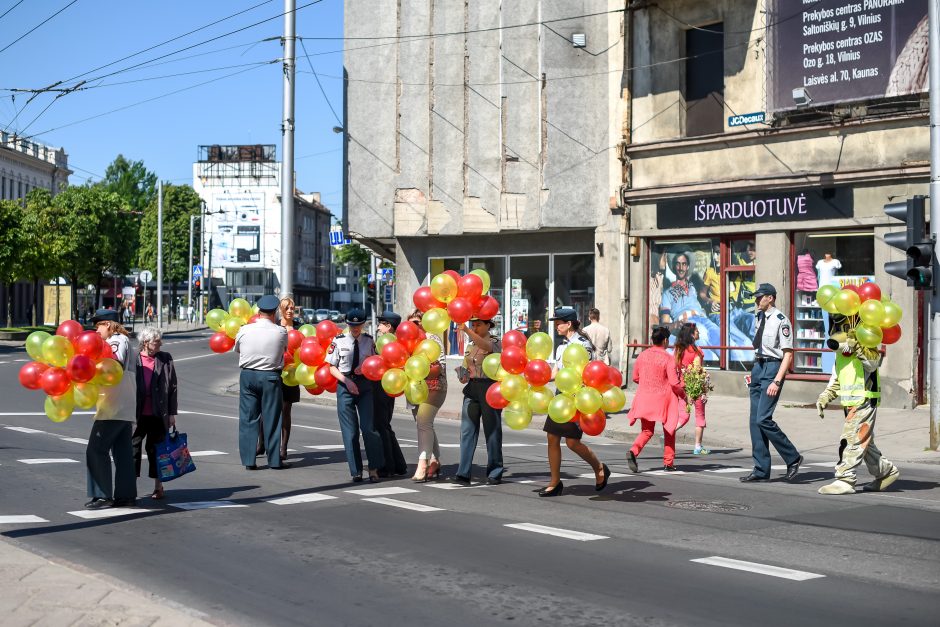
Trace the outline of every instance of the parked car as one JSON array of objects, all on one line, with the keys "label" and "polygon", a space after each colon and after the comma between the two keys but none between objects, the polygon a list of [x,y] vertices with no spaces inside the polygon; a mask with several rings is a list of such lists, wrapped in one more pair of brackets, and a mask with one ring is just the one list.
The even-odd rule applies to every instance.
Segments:
[{"label": "parked car", "polygon": [[317,321],[316,317],[316,313],[314,309],[306,308],[301,310],[302,314],[303,324],[315,324]]},{"label": "parked car", "polygon": [[344,321],[344,316],[339,311],[335,310],[330,310],[329,312],[330,316],[330,320],[336,323],[340,323]]},{"label": "parked car", "polygon": [[315,313],[316,318],[316,322],[318,322],[330,319],[330,314],[329,310],[325,309],[317,309]]}]

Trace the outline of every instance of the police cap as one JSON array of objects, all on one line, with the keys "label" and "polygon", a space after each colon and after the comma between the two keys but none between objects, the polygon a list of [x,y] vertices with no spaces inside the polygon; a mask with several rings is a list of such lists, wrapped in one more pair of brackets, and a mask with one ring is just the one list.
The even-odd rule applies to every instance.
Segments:
[{"label": "police cap", "polygon": [[120,322],[118,313],[116,310],[103,308],[96,311],[91,320],[93,324],[97,325],[100,322],[109,321]]},{"label": "police cap", "polygon": [[382,312],[380,316],[376,319],[380,322],[386,322],[390,324],[395,330],[401,322],[402,319],[400,315],[391,310],[387,310]]},{"label": "police cap", "polygon": [[775,297],[777,296],[777,291],[775,287],[771,284],[767,283],[761,283],[758,287],[754,292],[754,297],[759,298],[762,296],[767,295]]},{"label": "police cap", "polygon": [[348,311],[346,315],[346,324],[349,326],[359,326],[365,323],[367,320],[366,312],[360,308],[353,308]]},{"label": "police cap", "polygon": [[277,310],[279,305],[279,301],[277,297],[273,295],[265,295],[258,299],[256,303],[260,311],[269,313]]},{"label": "police cap", "polygon": [[567,307],[563,307],[555,310],[554,316],[550,317],[550,321],[558,320],[566,322],[578,322],[578,316],[577,311],[573,308]]}]

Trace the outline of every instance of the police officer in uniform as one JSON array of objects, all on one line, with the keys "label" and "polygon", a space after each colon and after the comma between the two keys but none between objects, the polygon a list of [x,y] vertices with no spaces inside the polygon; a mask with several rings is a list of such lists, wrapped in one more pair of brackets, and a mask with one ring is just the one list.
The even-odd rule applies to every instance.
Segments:
[{"label": "police officer in uniform", "polygon": [[337,389],[337,410],[348,464],[353,482],[362,482],[362,461],[358,435],[361,429],[369,464],[369,482],[376,483],[379,479],[378,472],[385,464],[382,441],[374,426],[373,383],[362,375],[361,364],[367,357],[376,354],[374,339],[361,330],[367,318],[365,310],[356,308],[349,311],[346,316],[347,332],[336,336],[329,348],[326,360],[330,365],[330,371],[339,383]]},{"label": "police officer in uniform", "polygon": [[291,467],[282,461],[280,453],[282,398],[281,375],[287,343],[287,330],[276,322],[276,312],[280,303],[274,295],[264,295],[257,302],[259,311],[256,323],[243,325],[237,334],[234,349],[239,355],[240,378],[239,423],[239,448],[241,460],[247,470],[257,470],[255,459],[259,421],[264,414],[264,437],[269,469],[283,469]]},{"label": "police officer in uniform", "polygon": [[[407,474],[407,464],[391,423],[395,404],[395,397],[390,396],[379,389],[374,389],[373,393],[374,419],[374,426],[382,441],[385,461],[385,466],[379,470],[379,477],[399,476]],[[377,337],[389,333],[394,334],[401,321],[401,316],[390,310],[385,310],[377,319]]]},{"label": "police officer in uniform", "polygon": [[768,443],[772,444],[787,465],[786,480],[793,481],[804,458],[773,419],[773,412],[793,357],[792,326],[790,320],[775,307],[777,292],[773,285],[763,282],[754,293],[757,316],[757,328],[753,342],[755,354],[749,387],[751,405],[750,412],[750,430],[754,468],[750,474],[739,479],[743,482],[770,481],[771,458]]}]

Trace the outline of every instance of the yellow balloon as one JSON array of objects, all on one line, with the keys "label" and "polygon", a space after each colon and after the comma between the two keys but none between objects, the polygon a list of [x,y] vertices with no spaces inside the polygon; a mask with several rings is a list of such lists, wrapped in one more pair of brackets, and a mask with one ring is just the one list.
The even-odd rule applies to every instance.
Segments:
[{"label": "yellow balloon", "polygon": [[305,337],[312,337],[316,335],[316,326],[309,324],[304,324],[297,329]]},{"label": "yellow balloon", "polygon": [[44,341],[53,336],[44,331],[34,331],[27,336],[25,348],[28,354],[33,360],[39,361],[43,361],[42,348]]},{"label": "yellow balloon", "polygon": [[823,307],[833,299],[839,290],[834,285],[829,284],[820,286],[816,293],[816,298],[817,304],[821,307]]},{"label": "yellow balloon", "polygon": [[602,393],[603,404],[602,405],[603,409],[607,414],[620,411],[625,407],[626,397],[622,389],[613,386]]},{"label": "yellow balloon", "polygon": [[892,327],[900,322],[903,313],[901,307],[895,302],[889,299],[882,302],[885,312],[884,318],[879,325],[884,328]]},{"label": "yellow balloon", "polygon": [[885,307],[879,300],[870,299],[862,303],[859,309],[858,314],[863,323],[874,326],[880,326],[885,317]]},{"label": "yellow balloon", "polygon": [[81,409],[90,409],[96,406],[99,392],[98,386],[93,383],[90,382],[86,383],[73,383],[73,395],[75,406]]},{"label": "yellow balloon", "polygon": [[576,343],[570,343],[565,349],[562,355],[562,362],[565,367],[575,367],[579,365],[583,368],[589,361],[589,355],[586,349],[583,345]]},{"label": "yellow balloon", "polygon": [[433,340],[429,339],[425,339],[420,342],[414,351],[414,355],[423,355],[430,362],[434,362],[438,360],[441,354],[441,346]]},{"label": "yellow balloon", "polygon": [[99,386],[112,387],[119,384],[123,378],[124,373],[119,363],[113,359],[106,358],[96,364],[96,374],[92,382]]},{"label": "yellow balloon", "polygon": [[42,345],[42,357],[44,362],[52,366],[63,368],[67,365],[68,361],[74,354],[74,348],[69,340],[62,336],[53,335],[47,338]]},{"label": "yellow balloon", "polygon": [[512,374],[507,374],[500,382],[500,391],[503,397],[510,402],[518,400],[525,401],[525,397],[528,389],[528,383],[522,375]]},{"label": "yellow balloon", "polygon": [[491,353],[484,358],[482,365],[483,373],[489,378],[495,380],[499,380],[498,375],[501,368],[501,353]]},{"label": "yellow balloon", "polygon": [[875,348],[882,342],[883,336],[882,330],[879,326],[863,324],[856,327],[855,331],[857,340],[860,345],[867,348]]},{"label": "yellow balloon", "polygon": [[67,394],[59,397],[53,397],[47,396],[44,405],[45,413],[50,420],[57,423],[62,422],[70,417],[74,409],[74,402],[71,397],[67,397]]},{"label": "yellow balloon", "polygon": [[486,270],[482,269],[477,269],[470,272],[470,274],[474,274],[480,277],[483,283],[482,294],[486,295],[489,291],[491,284],[491,280],[490,276]]},{"label": "yellow balloon", "polygon": [[206,322],[210,329],[214,331],[220,331],[223,323],[230,315],[224,310],[219,308],[216,308],[209,311],[206,315]]},{"label": "yellow balloon", "polygon": [[575,395],[575,402],[576,408],[584,414],[592,414],[599,410],[602,406],[603,400],[600,392],[593,388],[585,386],[579,389]]},{"label": "yellow balloon", "polygon": [[583,385],[580,373],[574,368],[566,367],[559,370],[556,374],[555,382],[558,390],[564,393],[574,394]]},{"label": "yellow balloon", "polygon": [[432,308],[425,313],[422,319],[422,326],[426,332],[440,336],[447,330],[451,320],[449,315],[445,309],[439,308]]},{"label": "yellow balloon", "polygon": [[222,323],[222,329],[229,338],[235,339],[239,330],[243,325],[244,323],[242,319],[234,316],[230,316]]},{"label": "yellow balloon", "polygon": [[542,332],[538,332],[531,335],[526,342],[526,351],[527,357],[531,360],[537,359],[546,360],[552,356],[553,348],[553,343],[551,337],[546,333]]},{"label": "yellow balloon", "polygon": [[418,405],[426,401],[429,395],[429,390],[426,381],[422,379],[420,380],[409,380],[404,389],[406,401],[414,405]]},{"label": "yellow balloon", "polygon": [[554,421],[560,423],[569,422],[574,416],[577,411],[574,400],[567,396],[563,395],[557,395],[551,401],[549,405],[548,412],[549,417]]},{"label": "yellow balloon", "polygon": [[380,354],[383,347],[389,343],[396,341],[398,340],[395,335],[391,333],[387,333],[378,337],[376,341],[376,352]]},{"label": "yellow balloon", "polygon": [[529,408],[525,400],[517,400],[509,403],[506,407],[502,409],[502,417],[508,427],[515,430],[520,430],[524,429],[531,423],[532,417],[532,412]]},{"label": "yellow balloon", "polygon": [[296,387],[300,384],[296,377],[297,366],[291,365],[282,370],[281,376],[283,384],[291,387]]},{"label": "yellow balloon", "polygon": [[243,322],[250,318],[252,314],[252,307],[244,298],[235,298],[230,302],[228,312],[233,317],[241,319]]},{"label": "yellow balloon", "polygon": [[845,316],[854,316],[858,311],[861,303],[860,298],[857,293],[843,288],[834,298],[836,308],[839,313]]},{"label": "yellow balloon", "polygon": [[500,365],[497,371],[496,376],[496,381],[502,381],[511,374],[507,371]]},{"label": "yellow balloon", "polygon": [[384,391],[390,395],[396,395],[402,393],[405,389],[405,387],[409,380],[407,376],[402,369],[393,368],[386,371],[382,377],[381,382]]},{"label": "yellow balloon", "polygon": [[414,355],[406,361],[404,368],[404,373],[413,381],[423,380],[428,377],[430,370],[430,361],[423,355]]},{"label": "yellow balloon", "polygon": [[837,306],[837,301],[835,297],[824,303],[820,303],[823,310],[831,314],[839,313]]},{"label": "yellow balloon", "polygon": [[[456,281],[451,275],[442,273],[437,275],[431,280],[430,287],[433,296],[438,300],[444,303],[448,303],[457,296],[458,288]],[[424,318],[421,323],[424,325]]]},{"label": "yellow balloon", "polygon": [[527,397],[528,406],[533,414],[546,414],[548,410],[551,401],[554,396],[550,389],[544,386],[532,387],[528,390]]},{"label": "yellow balloon", "polygon": [[306,387],[313,386],[316,384],[315,375],[317,367],[310,367],[305,364],[301,363],[294,368],[294,378],[299,385]]}]

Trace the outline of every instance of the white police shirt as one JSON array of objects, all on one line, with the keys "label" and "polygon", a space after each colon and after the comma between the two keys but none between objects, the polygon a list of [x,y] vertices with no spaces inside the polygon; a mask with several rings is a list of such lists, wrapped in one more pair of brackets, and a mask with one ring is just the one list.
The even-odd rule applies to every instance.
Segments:
[{"label": "white police shirt", "polygon": [[[760,347],[757,356],[778,359],[782,359],[785,350],[792,350],[793,346],[791,321],[775,307],[771,307],[765,312],[766,318]],[[759,329],[760,321],[756,319],[755,323]]]},{"label": "white police shirt", "polygon": [[327,351],[326,362],[334,366],[345,375],[351,374],[356,366],[360,366],[367,357],[376,354],[375,345],[372,336],[364,332],[359,335],[359,359],[358,364],[353,364],[354,347],[355,339],[351,334],[345,333],[336,336]]},{"label": "white police shirt", "polygon": [[563,366],[562,361],[562,357],[565,350],[571,343],[577,343],[582,345],[588,351],[589,360],[593,360],[595,349],[588,338],[582,336],[576,332],[571,338],[563,338],[560,344],[556,349],[554,359],[555,367],[560,369]]},{"label": "white police shirt", "polygon": [[238,331],[235,342],[235,350],[239,355],[239,367],[245,369],[271,371],[281,371],[284,361],[284,353],[287,349],[287,329],[265,318],[260,318],[256,322],[243,325]]}]

